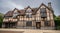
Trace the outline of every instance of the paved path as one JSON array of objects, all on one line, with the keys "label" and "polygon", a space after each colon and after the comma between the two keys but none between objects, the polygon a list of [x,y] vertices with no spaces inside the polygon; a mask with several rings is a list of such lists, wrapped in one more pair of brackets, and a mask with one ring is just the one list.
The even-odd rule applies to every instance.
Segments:
[{"label": "paved path", "polygon": [[0,33],[60,33],[60,31],[58,30],[45,30],[33,29],[0,29]]}]

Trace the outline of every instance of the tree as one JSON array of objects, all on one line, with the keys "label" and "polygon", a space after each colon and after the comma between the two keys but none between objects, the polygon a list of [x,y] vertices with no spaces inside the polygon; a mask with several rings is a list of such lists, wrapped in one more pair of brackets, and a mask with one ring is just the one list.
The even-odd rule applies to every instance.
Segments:
[{"label": "tree", "polygon": [[56,29],[60,30],[60,16],[56,16],[55,18],[54,16],[55,25]]},{"label": "tree", "polygon": [[2,27],[3,19],[3,15],[4,14],[0,13],[0,29]]}]

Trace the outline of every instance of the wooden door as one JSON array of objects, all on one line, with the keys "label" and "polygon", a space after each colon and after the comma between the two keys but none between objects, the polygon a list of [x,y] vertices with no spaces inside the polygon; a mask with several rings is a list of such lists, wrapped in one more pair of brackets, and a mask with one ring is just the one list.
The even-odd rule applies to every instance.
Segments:
[{"label": "wooden door", "polygon": [[41,25],[41,23],[40,22],[36,22],[36,28],[39,29],[40,29]]}]

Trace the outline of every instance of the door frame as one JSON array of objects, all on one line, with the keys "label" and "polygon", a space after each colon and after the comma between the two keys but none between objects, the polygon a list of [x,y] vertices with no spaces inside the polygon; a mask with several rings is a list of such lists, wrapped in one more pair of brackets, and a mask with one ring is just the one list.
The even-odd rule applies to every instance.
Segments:
[{"label": "door frame", "polygon": [[36,28],[39,29],[41,28],[41,22],[36,22]]}]

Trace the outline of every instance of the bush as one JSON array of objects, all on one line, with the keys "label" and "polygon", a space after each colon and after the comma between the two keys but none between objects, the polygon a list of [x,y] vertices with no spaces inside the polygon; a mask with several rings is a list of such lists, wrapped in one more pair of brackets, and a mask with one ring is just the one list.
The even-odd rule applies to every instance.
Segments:
[{"label": "bush", "polygon": [[0,14],[0,29],[2,27],[3,19],[3,18]]},{"label": "bush", "polygon": [[57,26],[57,30],[60,30],[60,26]]},{"label": "bush", "polygon": [[56,16],[54,17],[55,25],[56,29],[59,30],[60,30],[60,17]]}]

